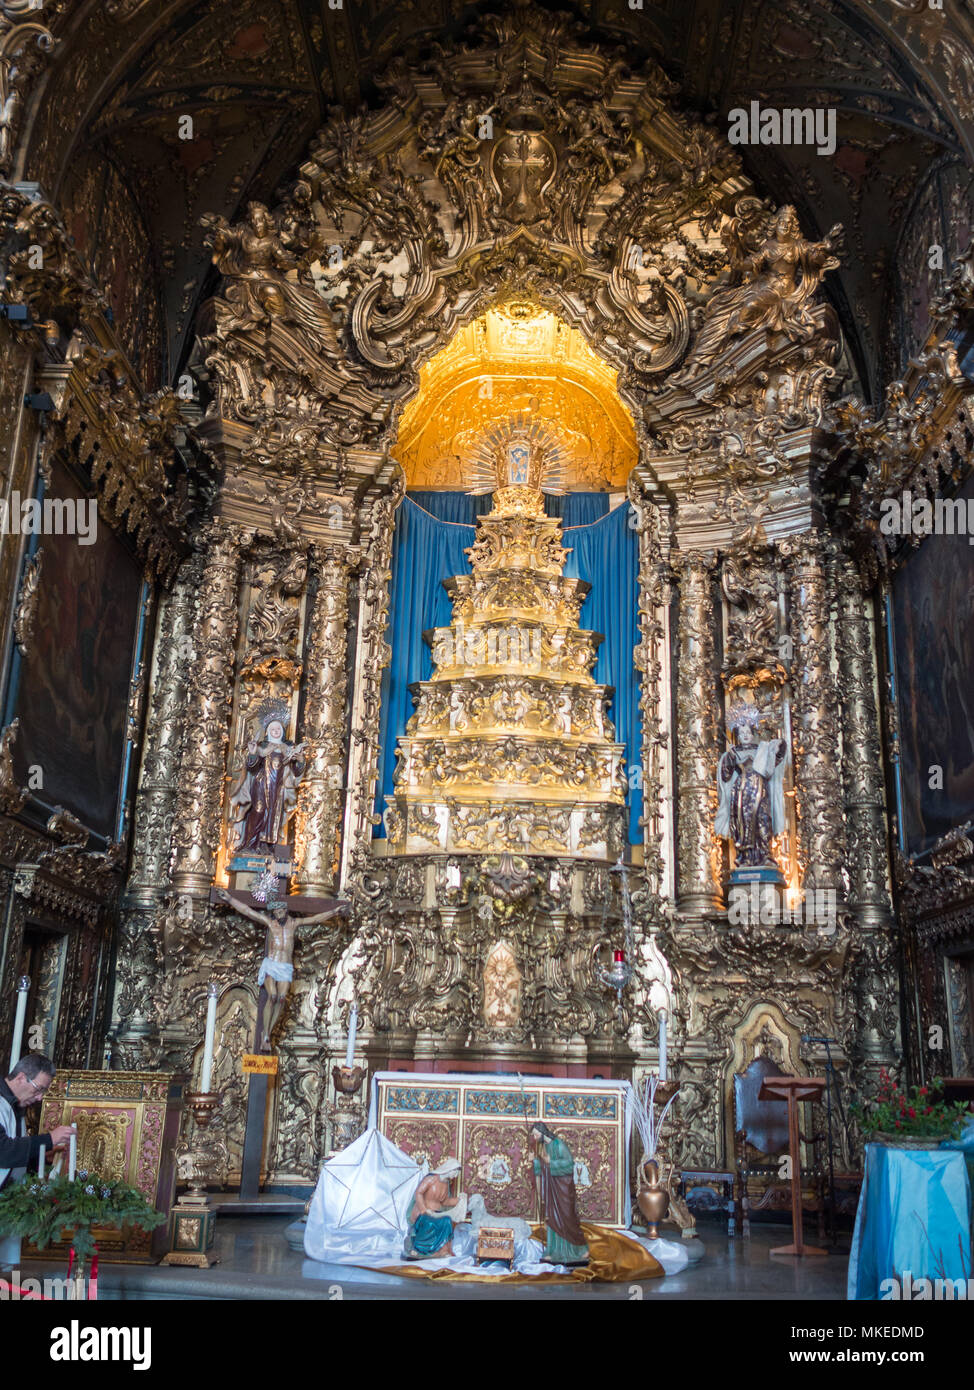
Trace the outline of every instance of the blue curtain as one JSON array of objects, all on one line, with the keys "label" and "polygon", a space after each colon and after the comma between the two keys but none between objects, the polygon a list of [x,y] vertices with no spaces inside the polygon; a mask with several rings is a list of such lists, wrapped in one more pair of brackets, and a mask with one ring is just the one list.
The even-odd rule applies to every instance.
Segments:
[{"label": "blue curtain", "polygon": [[475,518],[491,510],[492,506],[492,497],[489,493],[477,497],[465,492],[441,491],[410,491],[406,496],[438,520],[458,524],[473,526]]},{"label": "blue curtain", "polygon": [[[463,550],[475,541],[474,517],[490,509],[491,498],[451,492],[415,492],[406,495],[398,512],[392,553],[389,639],[393,655],[383,677],[380,728],[379,794],[375,808],[380,815],[393,788],[396,743],[415,707],[408,684],[428,678],[432,669],[429,648],[422,638],[423,630],[448,625],[453,610],[441,580],[471,570]],[[626,745],[626,768],[641,766],[641,730],[633,652],[637,641],[638,553],[636,533],[630,525],[631,509],[627,503],[609,513],[607,495],[579,493],[545,500],[560,503],[565,523],[566,575],[587,580],[593,587],[581,610],[580,626],[604,634],[593,678],[616,688],[610,711],[618,740]],[[642,790],[634,787],[629,796],[630,842],[641,842]]]},{"label": "blue curtain", "polygon": [[[407,495],[398,509],[391,561],[389,642],[392,650],[391,662],[383,673],[380,720],[380,744],[377,813],[381,815],[385,808],[385,795],[392,793],[396,760],[396,743],[415,707],[408,684],[429,678],[432,668],[430,649],[423,639],[423,632],[433,627],[449,625],[453,608],[441,580],[471,570],[464,550],[475,542],[475,527],[436,519]],[[420,496],[458,497],[464,494],[420,494]]]},{"label": "blue curtain", "polygon": [[[572,548],[565,565],[565,575],[585,579],[593,586],[581,609],[579,627],[604,634],[593,676],[597,682],[615,686],[615,694],[609,708],[617,741],[625,744],[625,764],[628,771],[641,770],[641,721],[639,707],[639,685],[633,654],[638,638],[638,546],[631,505],[624,503],[594,523],[565,530],[564,545]],[[630,843],[642,843],[642,834],[639,823],[643,810],[641,775],[635,778],[639,785],[631,787],[628,798]]]},{"label": "blue curtain", "polygon": [[574,493],[563,496],[545,496],[545,510],[549,515],[562,518],[565,528],[590,525],[609,513],[609,496],[605,493]]},{"label": "blue curtain", "polygon": [[[491,510],[492,495],[473,496],[463,492],[441,491],[410,491],[407,496],[438,520],[459,524],[474,525],[475,518]],[[579,492],[560,496],[545,496],[544,503],[547,514],[562,518],[565,528],[591,524],[609,512],[609,494]]]}]

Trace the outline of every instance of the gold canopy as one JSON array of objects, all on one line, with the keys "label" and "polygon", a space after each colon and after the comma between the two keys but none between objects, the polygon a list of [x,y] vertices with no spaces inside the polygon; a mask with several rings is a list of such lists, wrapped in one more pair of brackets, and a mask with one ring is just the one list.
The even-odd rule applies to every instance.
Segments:
[{"label": "gold canopy", "polygon": [[552,491],[621,491],[638,458],[634,422],[617,394],[616,375],[592,350],[580,333],[551,313],[528,304],[496,307],[458,331],[448,346],[420,368],[420,391],[403,412],[394,453],[403,468],[409,489],[489,491],[481,478],[482,445],[497,421],[528,420],[543,425],[549,450],[558,454],[559,477]]}]

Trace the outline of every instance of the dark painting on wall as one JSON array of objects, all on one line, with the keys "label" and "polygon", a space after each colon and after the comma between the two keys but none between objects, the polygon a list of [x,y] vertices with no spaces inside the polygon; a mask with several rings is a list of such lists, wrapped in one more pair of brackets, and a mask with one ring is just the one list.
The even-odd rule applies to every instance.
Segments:
[{"label": "dark painting on wall", "polygon": [[[42,556],[34,638],[27,658],[20,666],[15,712],[21,726],[14,747],[15,771],[26,785],[30,766],[40,767],[43,782],[35,794],[49,805],[63,805],[93,831],[110,838],[114,833],[141,588],[140,566],[99,516],[93,544],[81,544],[74,535],[41,535]],[[63,468],[55,463],[49,495],[81,502],[85,496]]]},{"label": "dark painting on wall", "polygon": [[[901,750],[901,783],[903,827],[908,852],[913,854],[929,848],[949,830],[974,818],[974,549],[966,535],[929,535],[898,572],[893,585],[893,623]],[[965,499],[974,497],[973,478],[958,495]]]}]

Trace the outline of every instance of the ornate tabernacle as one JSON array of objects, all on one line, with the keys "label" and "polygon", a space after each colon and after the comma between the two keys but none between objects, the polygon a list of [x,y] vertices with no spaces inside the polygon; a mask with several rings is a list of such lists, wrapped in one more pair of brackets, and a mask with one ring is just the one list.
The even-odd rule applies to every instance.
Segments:
[{"label": "ornate tabernacle", "polygon": [[590,585],[562,574],[567,551],[561,546],[561,522],[544,514],[543,491],[559,492],[559,452],[539,425],[516,422],[485,437],[472,474],[493,496],[493,510],[479,520],[476,543],[468,550],[473,572],[444,581],[453,602],[453,623],[428,633],[435,667],[432,678],[416,686],[417,708],[400,743],[395,795],[386,799],[390,845],[396,853],[510,851],[613,860],[621,853],[625,780],[622,745],[615,743],[606,711],[613,690],[592,680],[600,635],[578,629],[579,609]]},{"label": "ornate tabernacle", "polygon": [[[157,1210],[168,1212],[172,1204],[176,1178],[175,1149],[182,1114],[185,1077],[173,1074],[134,1072],[58,1071],[44,1098],[40,1118],[40,1133],[64,1124],[78,1125],[77,1168],[113,1180],[121,1180],[138,1189]],[[166,1249],[168,1230],[164,1225],[152,1233],[130,1228],[93,1227],[93,1234],[100,1251],[110,1259],[131,1262],[154,1262]],[[70,1239],[53,1245],[52,1249],[67,1255]]]},{"label": "ornate tabernacle", "polygon": [[628,1164],[630,1121],[626,1103],[625,1081],[578,1081],[536,1077],[515,1078],[480,1075],[456,1076],[386,1072],[373,1076],[370,1122],[418,1162],[426,1159],[432,1168],[451,1155],[458,1156],[462,1167],[457,1187],[471,1196],[479,1194],[494,1217],[536,1218],[533,1163],[536,1152],[529,1125],[540,1120],[566,1143],[572,1154],[579,1218],[587,1222],[621,1227],[629,1225],[630,1203]]}]

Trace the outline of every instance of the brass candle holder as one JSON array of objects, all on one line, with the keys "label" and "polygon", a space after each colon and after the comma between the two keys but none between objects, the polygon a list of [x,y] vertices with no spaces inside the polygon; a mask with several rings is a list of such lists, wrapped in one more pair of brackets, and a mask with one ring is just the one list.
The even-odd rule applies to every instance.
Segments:
[{"label": "brass candle holder", "polygon": [[328,1114],[332,1127],[332,1141],[329,1157],[349,1146],[365,1130],[365,1107],[362,1100],[356,1098],[368,1071],[364,1067],[356,1066],[337,1065],[331,1070],[336,1092],[336,1098],[329,1108]]},{"label": "brass candle holder", "polygon": [[187,1112],[191,1117],[188,1127],[190,1137],[177,1146],[177,1165],[180,1177],[189,1181],[189,1187],[172,1206],[170,1218],[170,1249],[161,1263],[205,1268],[219,1261],[207,1254],[213,1244],[215,1211],[209,1201],[207,1185],[217,1181],[228,1160],[227,1150],[222,1141],[208,1138],[206,1131],[222,1099],[222,1092],[189,1092],[185,1094]]}]

